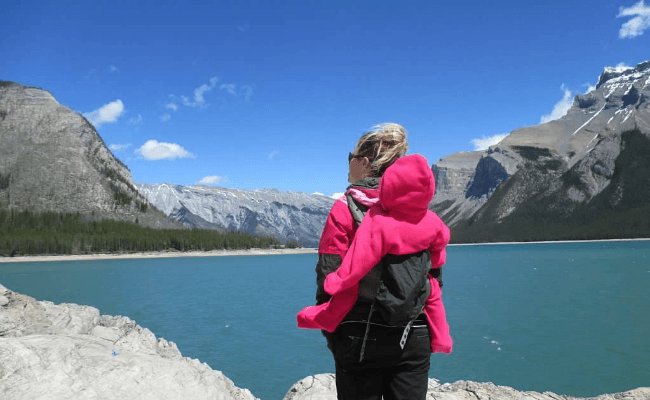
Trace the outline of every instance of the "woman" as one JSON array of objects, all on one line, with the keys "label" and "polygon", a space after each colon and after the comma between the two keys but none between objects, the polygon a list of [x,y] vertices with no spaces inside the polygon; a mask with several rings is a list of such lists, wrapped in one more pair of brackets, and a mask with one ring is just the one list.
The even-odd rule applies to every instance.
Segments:
[{"label": "woman", "polygon": [[[298,315],[298,326],[323,329],[335,359],[338,399],[414,399],[425,399],[431,351],[450,352],[452,343],[448,331],[438,283],[431,275],[426,275],[431,267],[438,271],[445,259],[445,247],[449,239],[449,230],[436,215],[426,209],[436,186],[430,168],[424,158],[416,155],[399,158],[407,151],[406,132],[399,124],[381,124],[362,137],[349,157],[349,187],[345,195],[334,204],[324,228],[319,249],[317,306],[304,308]],[[407,292],[394,297],[390,282],[402,282],[412,278],[411,286],[396,288]],[[407,266],[411,273],[398,277]],[[398,304],[404,297],[412,299]],[[360,217],[367,208],[367,216]]]}]

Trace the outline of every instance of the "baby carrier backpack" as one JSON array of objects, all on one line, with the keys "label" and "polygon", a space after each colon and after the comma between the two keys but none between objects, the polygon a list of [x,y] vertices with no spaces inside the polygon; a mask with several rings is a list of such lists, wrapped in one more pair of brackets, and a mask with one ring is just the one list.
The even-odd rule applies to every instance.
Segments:
[{"label": "baby carrier backpack", "polygon": [[[430,292],[430,286],[427,274],[431,266],[431,258],[430,253],[428,249],[416,253],[404,255],[387,254],[380,261],[359,283],[359,300],[363,302],[370,302],[371,304],[359,361],[363,360],[370,324],[371,317],[379,318],[384,325],[404,328],[399,344],[402,349],[404,348],[408,335],[413,324],[422,311]],[[357,225],[360,225],[368,208],[358,202],[348,193],[346,195],[349,209]]]}]

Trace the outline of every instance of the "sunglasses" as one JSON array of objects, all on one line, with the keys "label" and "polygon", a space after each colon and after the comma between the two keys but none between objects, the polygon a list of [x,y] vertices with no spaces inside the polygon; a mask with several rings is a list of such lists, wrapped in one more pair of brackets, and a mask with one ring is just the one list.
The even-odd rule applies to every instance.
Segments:
[{"label": "sunglasses", "polygon": [[354,154],[351,151],[348,156],[348,162],[352,162],[350,161],[355,158],[358,158],[362,157],[362,156]]}]

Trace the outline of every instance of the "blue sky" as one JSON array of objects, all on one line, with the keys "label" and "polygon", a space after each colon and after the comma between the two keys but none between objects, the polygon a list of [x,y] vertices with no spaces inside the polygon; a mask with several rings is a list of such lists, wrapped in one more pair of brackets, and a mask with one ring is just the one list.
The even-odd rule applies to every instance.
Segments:
[{"label": "blue sky", "polygon": [[347,155],[361,134],[380,122],[400,122],[409,132],[410,152],[424,155],[431,163],[456,151],[469,151],[515,129],[560,116],[575,95],[586,92],[606,66],[633,65],[650,59],[650,5],[635,0],[595,1],[582,0],[463,2],[409,1],[226,1],[173,3],[157,1],[104,2],[14,1],[3,6],[3,23],[0,27],[0,78],[49,90],[58,101],[92,120],[101,136],[132,172],[134,182],[192,184],[201,182],[218,186],[248,189],[272,188],[330,195],[347,187]]}]

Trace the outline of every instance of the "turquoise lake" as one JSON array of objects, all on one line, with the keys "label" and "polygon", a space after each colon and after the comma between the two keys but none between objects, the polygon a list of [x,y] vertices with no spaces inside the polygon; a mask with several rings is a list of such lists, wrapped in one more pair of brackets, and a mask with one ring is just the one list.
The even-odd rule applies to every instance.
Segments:
[{"label": "turquoise lake", "polygon": [[[467,246],[450,246],[444,272],[443,296],[454,342],[453,354],[433,354],[430,376],[444,382],[467,380],[510,386],[519,390],[546,391],[583,397],[623,391],[650,384],[650,241],[559,243]],[[314,303],[316,255],[262,256],[22,263],[0,263],[0,283],[11,290],[56,303],[68,302],[94,306],[103,314],[128,316],[158,336],[174,342],[185,357],[199,358],[263,400],[281,400],[292,384],[309,375],[334,371],[333,360],[319,331],[296,329],[295,315],[301,308]]]}]

